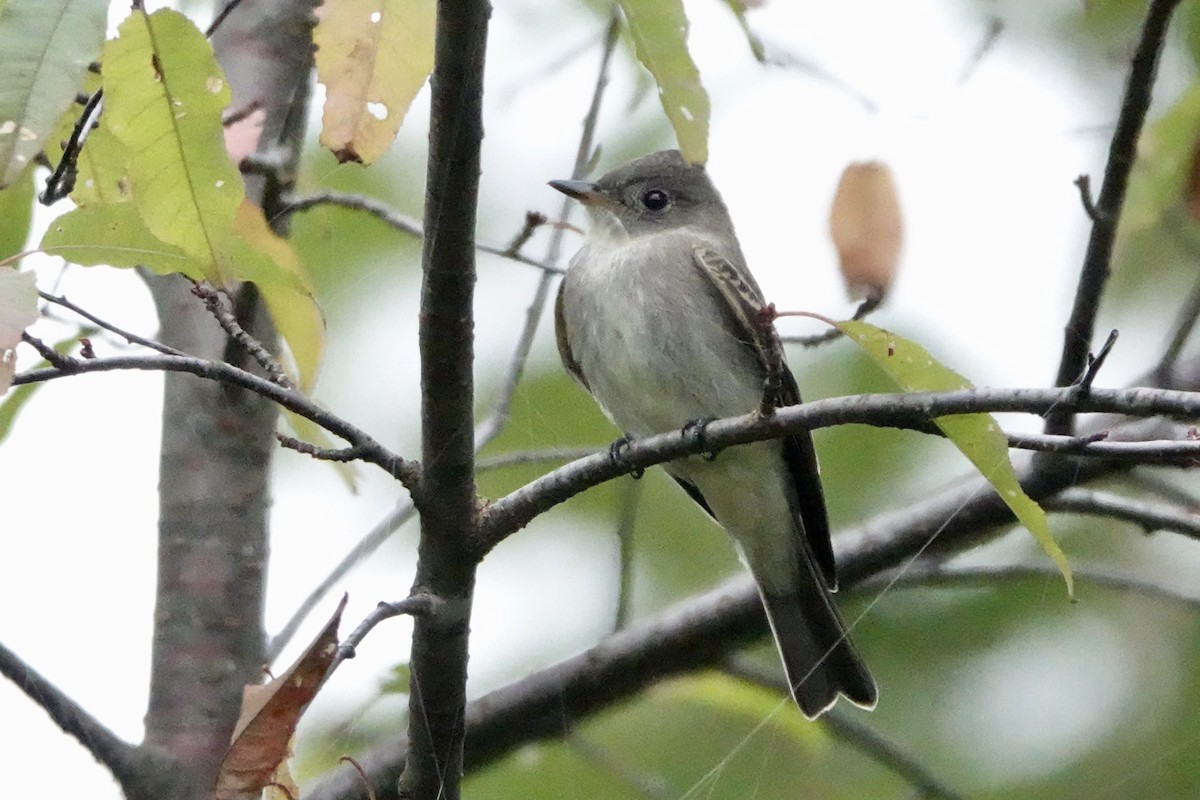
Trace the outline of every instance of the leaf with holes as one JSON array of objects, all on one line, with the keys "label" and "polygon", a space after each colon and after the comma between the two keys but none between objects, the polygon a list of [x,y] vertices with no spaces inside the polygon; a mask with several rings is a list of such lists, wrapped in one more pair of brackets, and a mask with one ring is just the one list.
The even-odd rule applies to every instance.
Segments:
[{"label": "leaf with holes", "polygon": [[352,161],[370,163],[382,155],[394,139],[415,96],[427,80],[433,65],[435,14],[435,0],[342,0],[320,6],[317,11],[319,21],[314,33],[318,79],[326,88],[320,143],[331,150],[340,162]]},{"label": "leaf with holes", "polygon": [[236,277],[228,255],[235,215],[244,197],[242,178],[225,150],[221,114],[230,101],[230,89],[203,34],[180,13],[165,8],[151,15],[136,10],[120,25],[118,38],[107,42],[102,59],[107,123],[114,136],[128,149],[128,168],[135,203],[150,233],[160,240],[175,246],[204,267],[204,277],[220,287],[230,285]]},{"label": "leaf with holes", "polygon": [[628,23],[638,60],[652,75],[657,84],[663,109],[675,132],[682,155],[690,163],[704,164],[707,160],[708,134],[710,111],[709,99],[687,47],[688,22],[681,0],[618,0]]},{"label": "leaf with holes", "polygon": [[[1043,509],[1023,491],[1009,458],[1007,438],[991,414],[975,413],[937,417],[932,420],[991,484],[1019,521],[1031,532],[1058,567],[1066,583],[1069,596],[1073,597],[1073,582],[1071,569],[1063,552],[1053,538]],[[859,320],[832,323],[862,349],[905,392],[946,391],[973,388],[967,380],[932,357],[920,344]]]},{"label": "leaf with holes", "polygon": [[43,148],[84,84],[88,66],[99,53],[103,41],[108,3],[104,0],[10,0],[0,5],[0,188],[8,186],[26,171],[33,159]]}]

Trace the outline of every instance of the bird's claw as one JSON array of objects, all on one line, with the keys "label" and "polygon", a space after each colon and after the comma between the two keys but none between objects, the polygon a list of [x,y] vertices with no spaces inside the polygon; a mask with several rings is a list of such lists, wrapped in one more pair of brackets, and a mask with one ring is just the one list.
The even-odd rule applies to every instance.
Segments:
[{"label": "bird's claw", "polygon": [[[611,443],[609,447],[609,456],[612,461],[622,464],[627,464],[627,453],[629,446],[632,441],[632,436],[624,435]],[[630,474],[633,479],[638,480],[644,475],[645,471],[644,467],[636,467],[631,470]]]},{"label": "bird's claw", "polygon": [[759,411],[762,417],[769,417],[773,415],[777,407],[777,399],[780,393],[781,383],[777,375],[773,373],[763,380],[762,392]]},{"label": "bird's claw", "polygon": [[710,449],[705,447],[706,441],[705,433],[707,426],[717,418],[711,417],[701,417],[687,422],[681,430],[681,435],[694,442],[701,447],[701,455],[708,461],[714,461],[719,453],[720,449]]}]

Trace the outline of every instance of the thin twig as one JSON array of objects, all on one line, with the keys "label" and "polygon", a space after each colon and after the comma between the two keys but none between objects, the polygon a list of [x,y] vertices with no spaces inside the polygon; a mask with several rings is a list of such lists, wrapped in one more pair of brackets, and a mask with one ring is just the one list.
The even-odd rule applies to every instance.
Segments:
[{"label": "thin twig", "polygon": [[273,662],[292,639],[308,615],[330,591],[337,587],[340,582],[355,566],[372,553],[400,527],[414,516],[415,508],[412,499],[405,497],[357,543],[309,594],[297,607],[287,622],[271,640],[266,650],[267,660]]},{"label": "thin twig", "polygon": [[421,223],[414,218],[400,213],[381,201],[363,195],[327,190],[324,190],[303,196],[290,196],[285,198],[283,208],[279,210],[279,215],[287,215],[325,205],[331,205],[367,213],[398,231],[419,238],[423,238],[423,229]]},{"label": "thin twig", "polygon": [[75,179],[77,162],[87,136],[102,111],[103,90],[101,88],[91,95],[80,114],[64,147],[62,157],[47,180],[45,189],[39,196],[39,201],[44,205],[50,205],[65,197],[72,191]]},{"label": "thin twig", "polygon": [[638,510],[642,496],[642,482],[637,480],[627,480],[623,494],[617,526],[617,537],[619,545],[619,560],[618,593],[613,626],[614,631],[627,626],[631,616],[634,564],[634,537]]},{"label": "thin twig", "polygon": [[[361,195],[330,190],[324,190],[307,195],[290,195],[284,200],[284,205],[276,216],[286,215],[327,205],[365,212],[388,225],[396,231],[422,239],[425,233],[420,222],[414,218],[397,211],[381,201]],[[477,250],[512,260],[550,273],[561,274],[562,270],[555,265],[541,262],[519,253],[510,253],[508,249],[476,243]]]},{"label": "thin twig", "polygon": [[229,0],[222,8],[205,31],[205,38],[211,38],[214,34],[237,7],[241,4],[242,0]]},{"label": "thin twig", "polygon": [[69,366],[70,362],[70,358],[61,354],[38,338],[33,336],[27,332],[22,332],[21,337],[22,341],[35,349],[53,368],[62,369]]},{"label": "thin twig", "polygon": [[276,433],[276,438],[281,446],[309,456],[317,460],[343,463],[360,460],[365,452],[359,447],[339,448],[323,448],[282,433]]},{"label": "thin twig", "polygon": [[994,48],[1004,30],[1004,21],[999,17],[990,15],[984,35],[965,63],[958,79],[958,85],[962,85],[969,81],[987,55]]},{"label": "thin twig", "polygon": [[[1061,581],[1061,573],[1055,565],[1047,563],[1002,565],[960,565],[932,559],[924,559],[910,563],[898,577],[894,572],[885,572],[859,584],[855,591],[870,592],[881,587],[898,588],[917,586],[954,586],[969,581],[976,582],[1017,581],[1037,577]],[[1076,581],[1082,585],[1089,583],[1151,597],[1157,597],[1194,606],[1200,607],[1200,594],[1181,590],[1148,580],[1143,576],[1132,573],[1077,563],[1072,563],[1072,571]]]},{"label": "thin twig", "polygon": [[1080,174],[1073,183],[1079,191],[1080,195],[1081,203],[1088,218],[1094,223],[1100,219],[1091,190],[1090,176],[1086,174]]},{"label": "thin twig", "polygon": [[1063,513],[1075,513],[1106,517],[1136,524],[1149,534],[1158,531],[1169,531],[1200,540],[1200,515],[1170,506],[1141,501],[1104,491],[1075,488],[1066,490],[1043,501],[1042,505],[1048,510]]},{"label": "thin twig", "polygon": [[1178,506],[1195,513],[1200,513],[1200,500],[1189,491],[1169,481],[1164,473],[1135,470],[1123,476],[1123,485],[1133,490],[1138,494],[1150,493]]},{"label": "thin twig", "polygon": [[63,366],[29,370],[14,376],[13,385],[43,382],[78,375],[127,370],[187,373],[252,391],[313,422],[331,433],[363,449],[363,461],[377,465],[412,491],[416,491],[421,470],[420,463],[403,458],[384,447],[362,430],[328,411],[303,394],[226,363],[187,356],[155,355],[127,355],[83,360],[66,357]]},{"label": "thin twig", "polygon": [[[945,800],[957,800],[963,796],[947,786],[914,758],[870,728],[835,710],[821,717],[820,722],[830,733],[904,779],[919,791],[921,797]],[[730,676],[784,697],[789,695],[788,683],[779,670],[764,668],[757,662],[745,657],[735,656],[722,662],[722,670]]]},{"label": "thin twig", "polygon": [[431,594],[418,593],[396,602],[379,602],[374,610],[348,635],[342,640],[327,672],[327,677],[344,661],[356,657],[358,647],[373,628],[385,620],[402,615],[416,616],[431,613],[436,604],[436,600]]},{"label": "thin twig", "polygon": [[[543,271],[527,311],[524,324],[499,393],[487,418],[476,427],[475,440],[477,448],[481,448],[496,437],[503,428],[509,417],[512,399],[524,371],[542,315],[547,304],[555,275],[548,271]],[[618,39],[620,20],[619,7],[614,3],[604,39],[601,60],[588,111],[584,120],[571,177],[578,180],[584,177],[592,153],[596,126],[605,90],[608,84],[610,63]],[[556,264],[561,250],[565,226],[555,225],[551,234],[544,260],[545,264]],[[566,220],[574,205],[569,198],[564,198],[558,219]]]},{"label": "thin twig", "polygon": [[39,295],[43,300],[67,309],[89,321],[99,327],[125,339],[128,343],[140,345],[166,355],[186,357],[188,354],[160,342],[137,335],[120,328],[100,318],[80,307],[63,296],[58,296],[39,290]]},{"label": "thin twig", "polygon": [[206,307],[229,337],[241,347],[264,369],[272,381],[286,388],[294,388],[293,383],[279,363],[264,345],[242,327],[234,315],[226,306],[220,293],[212,287],[202,283],[193,284],[193,293],[204,301]]},{"label": "thin twig", "polygon": [[525,245],[531,239],[537,228],[547,223],[547,217],[539,211],[527,211],[523,227],[504,250],[505,257],[512,257],[517,256]]},{"label": "thin twig", "polygon": [[1106,441],[1107,431],[1101,431],[1089,436],[1072,437],[1031,434],[1008,434],[1009,447],[1033,451],[1119,459],[1128,465],[1137,464],[1148,464],[1188,468],[1200,466],[1200,441],[1193,439],[1165,439],[1141,441]]},{"label": "thin twig", "polygon": [[[1171,15],[1180,0],[1151,0],[1132,65],[1115,130],[1111,142],[1101,190],[1095,206],[1095,215],[1071,314],[1066,326],[1056,385],[1065,386],[1074,383],[1084,370],[1095,327],[1099,304],[1109,276],[1115,237],[1140,134],[1150,105],[1152,90]],[[1072,413],[1064,408],[1054,410],[1045,422],[1045,433],[1070,434],[1072,427]]]},{"label": "thin twig", "polygon": [[[838,328],[832,328],[826,332],[812,336],[780,336],[781,341],[787,344],[796,344],[806,347],[813,347],[825,344],[839,339],[843,334]],[[882,304],[883,298],[879,296],[865,298],[856,309],[851,319],[857,321],[865,318]]]},{"label": "thin twig", "polygon": [[119,782],[125,785],[138,771],[138,748],[122,740],[56,686],[4,645],[0,643],[0,673],[18,687],[26,696],[47,713],[60,729],[75,739],[102,764],[112,771]]},{"label": "thin twig", "polygon": [[1095,379],[1115,344],[1119,335],[1118,330],[1112,329],[1100,351],[1094,355],[1089,353],[1087,357],[1087,366],[1083,375],[1075,386],[1078,391],[1085,392],[1089,391]]},{"label": "thin twig", "polygon": [[[1192,288],[1178,314],[1171,338],[1152,373],[1158,382],[1165,382],[1170,376],[1171,372],[1200,317],[1200,282],[1196,282]],[[1190,255],[1194,258],[1200,259],[1200,255],[1188,236],[1183,236],[1182,229],[1185,224],[1189,231],[1193,224],[1190,218],[1171,226],[1177,242],[1187,246]]]}]

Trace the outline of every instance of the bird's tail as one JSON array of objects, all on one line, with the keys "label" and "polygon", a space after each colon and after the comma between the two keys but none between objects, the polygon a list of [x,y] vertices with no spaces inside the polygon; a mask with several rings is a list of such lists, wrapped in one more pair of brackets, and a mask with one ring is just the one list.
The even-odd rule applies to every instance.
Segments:
[{"label": "bird's tail", "polygon": [[877,688],[873,678],[848,637],[846,628],[818,576],[812,575],[815,580],[800,581],[792,592],[768,592],[760,587],[760,592],[795,702],[808,719],[816,718],[832,706],[840,693],[860,707],[873,708],[877,700]]}]

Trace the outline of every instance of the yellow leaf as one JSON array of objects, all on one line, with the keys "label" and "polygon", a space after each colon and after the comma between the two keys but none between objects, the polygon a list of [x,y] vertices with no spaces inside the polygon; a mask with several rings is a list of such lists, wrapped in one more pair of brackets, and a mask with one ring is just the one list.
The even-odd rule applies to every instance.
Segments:
[{"label": "yellow leaf", "polygon": [[322,5],[318,10],[319,23],[314,33],[318,79],[326,88],[321,141],[339,160],[371,163],[381,155],[393,141],[415,96],[426,81],[433,67],[435,0],[340,0]]},{"label": "yellow leaf", "polygon": [[314,384],[323,348],[324,319],[315,301],[310,284],[291,245],[271,230],[260,209],[245,200],[237,211],[233,229],[245,247],[235,248],[238,275],[256,284],[272,317],[294,360],[300,388],[307,393]]}]

